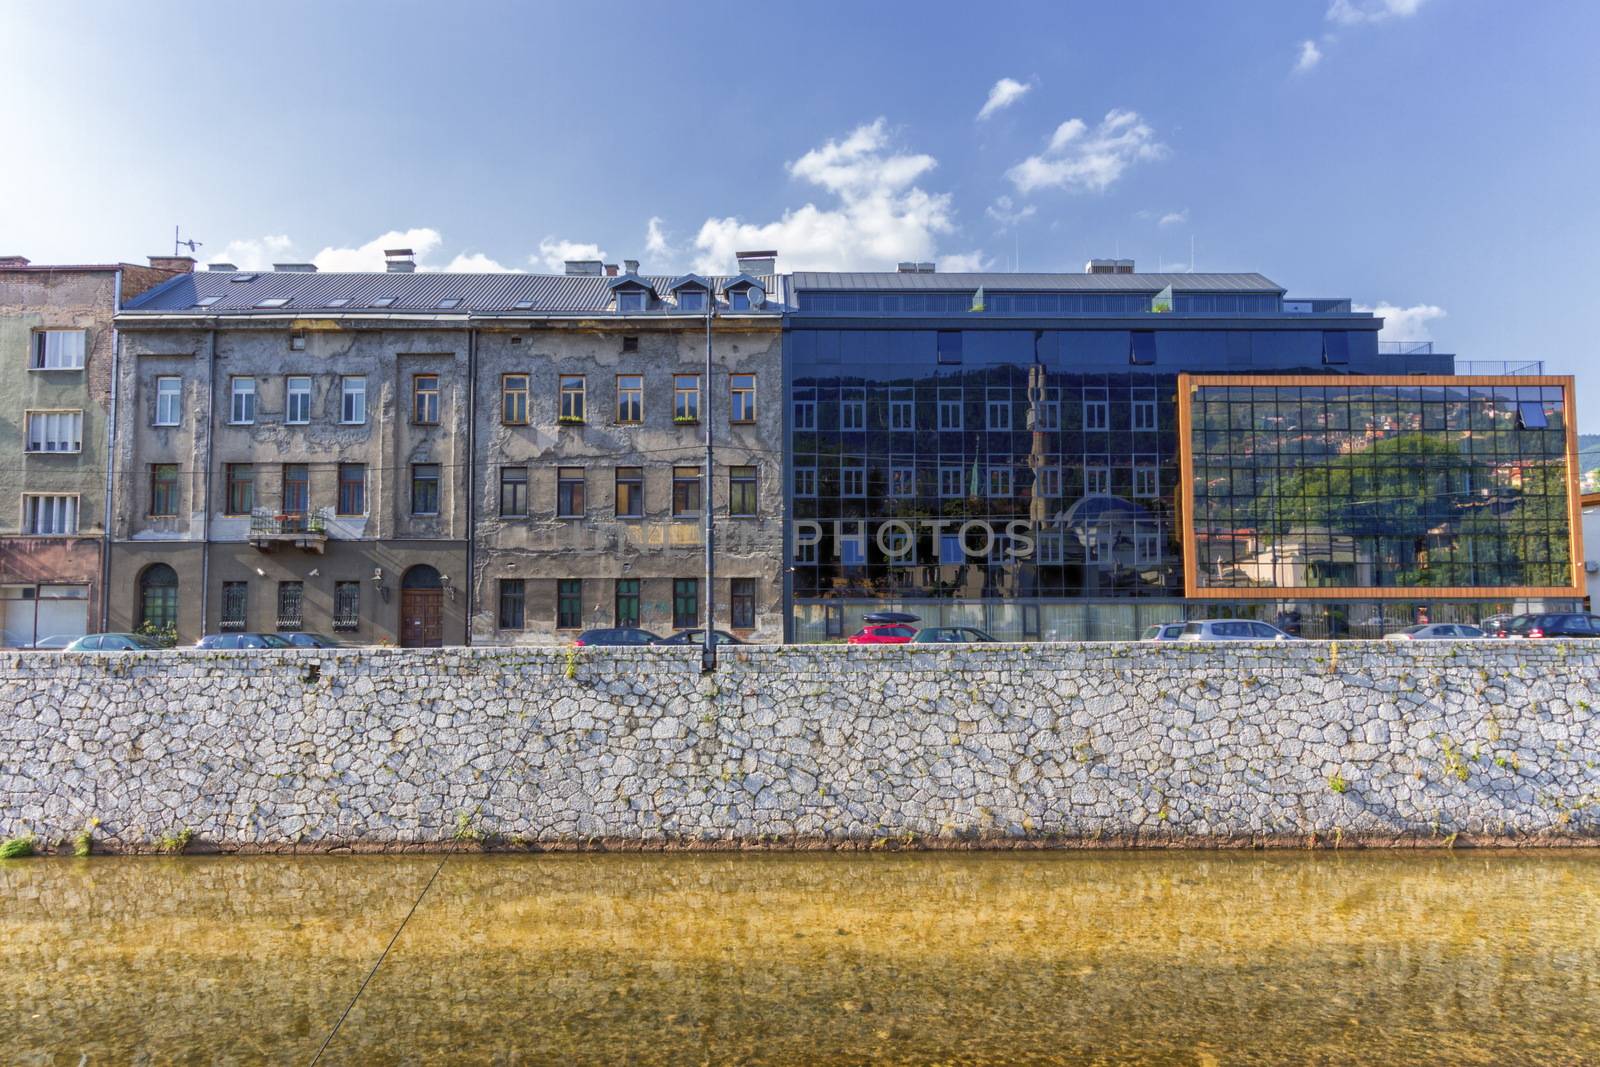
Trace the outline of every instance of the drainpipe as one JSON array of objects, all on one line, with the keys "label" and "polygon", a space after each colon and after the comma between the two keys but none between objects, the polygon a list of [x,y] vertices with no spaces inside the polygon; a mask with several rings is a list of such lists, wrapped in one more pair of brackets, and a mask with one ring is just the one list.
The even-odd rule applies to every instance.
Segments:
[{"label": "drainpipe", "polygon": [[466,617],[464,643],[471,646],[474,608],[477,602],[477,588],[475,583],[476,535],[476,416],[475,411],[478,382],[477,371],[477,329],[469,329],[467,339],[468,382],[467,399],[466,468],[466,527],[467,553],[465,586],[468,598],[465,610]]},{"label": "drainpipe", "polygon": [[[118,390],[119,376],[120,335],[113,318],[111,333],[112,357],[107,419],[106,445],[107,457],[102,522],[102,546],[99,631],[104,633],[109,627],[109,603],[111,576],[112,523],[114,511]],[[114,277],[113,316],[121,310],[122,272],[119,268]]]},{"label": "drainpipe", "polygon": [[212,507],[212,469],[214,434],[214,408],[216,389],[216,329],[208,330],[208,393],[206,409],[206,440],[203,476],[204,480],[202,531],[201,587],[201,637],[208,633],[210,526]]},{"label": "drainpipe", "polygon": [[714,622],[715,587],[714,542],[714,489],[715,483],[713,437],[714,420],[711,401],[713,394],[713,354],[712,327],[715,298],[714,292],[708,291],[706,295],[705,338],[705,390],[703,400],[705,418],[705,478],[702,496],[702,505],[704,510],[705,572],[705,599],[706,611],[702,650],[702,672],[716,671],[717,661]]}]

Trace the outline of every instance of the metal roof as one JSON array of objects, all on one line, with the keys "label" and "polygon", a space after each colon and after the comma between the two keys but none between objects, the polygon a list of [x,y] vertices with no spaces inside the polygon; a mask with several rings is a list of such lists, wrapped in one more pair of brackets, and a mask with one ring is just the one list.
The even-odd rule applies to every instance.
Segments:
[{"label": "metal roof", "polygon": [[[207,271],[181,275],[126,302],[124,315],[191,313],[207,315],[250,313],[311,313],[352,314],[375,309],[387,313],[440,313],[440,301],[458,299],[462,302],[446,310],[456,315],[503,312],[518,314],[606,312],[612,301],[610,287],[620,279],[599,275],[548,275],[505,273],[393,272],[335,273]],[[671,284],[674,276],[643,276],[640,280],[661,292]],[[775,276],[761,279],[770,295],[779,291]],[[261,301],[288,299],[286,304],[262,310]],[[724,283],[723,275],[706,279],[717,289]],[[217,297],[208,307],[198,307],[199,300]],[[374,309],[374,301],[386,298],[392,301]],[[782,309],[774,303],[767,306],[774,312]],[[673,311],[670,305],[656,310]]]},{"label": "metal roof", "polygon": [[971,292],[982,286],[987,293],[1022,291],[1112,291],[1157,293],[1170,284],[1176,292],[1196,293],[1219,292],[1285,293],[1285,289],[1258,273],[1099,273],[935,273],[889,272],[797,272],[792,275],[792,290],[909,290]]}]

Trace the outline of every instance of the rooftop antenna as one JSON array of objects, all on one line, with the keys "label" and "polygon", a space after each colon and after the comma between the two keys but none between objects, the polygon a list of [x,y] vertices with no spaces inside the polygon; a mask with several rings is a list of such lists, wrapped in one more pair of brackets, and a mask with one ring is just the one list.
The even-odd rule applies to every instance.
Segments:
[{"label": "rooftop antenna", "polygon": [[185,240],[180,239],[180,227],[175,224],[174,231],[174,258],[180,255],[180,248],[187,247],[192,255],[203,243],[193,239]]}]

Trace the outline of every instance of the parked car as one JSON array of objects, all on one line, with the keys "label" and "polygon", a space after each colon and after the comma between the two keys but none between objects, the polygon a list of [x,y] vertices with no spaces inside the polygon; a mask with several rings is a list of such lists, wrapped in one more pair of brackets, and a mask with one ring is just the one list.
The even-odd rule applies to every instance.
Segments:
[{"label": "parked car", "polygon": [[[659,639],[657,643],[663,645],[684,645],[703,646],[704,636],[704,629],[688,629],[679,631],[668,637]],[[730,633],[717,629],[714,633],[714,644],[718,646],[743,644],[744,642]]]},{"label": "parked car", "polygon": [[1466,624],[1419,624],[1384,635],[1386,639],[1393,640],[1473,639],[1485,638],[1489,636],[1482,628]]},{"label": "parked car", "polygon": [[857,645],[902,644],[911,642],[918,632],[915,627],[902,623],[887,623],[865,625],[862,630],[846,639],[846,644]]},{"label": "parked car", "polygon": [[1485,631],[1488,636],[1495,637],[1505,637],[1505,626],[1513,619],[1518,617],[1514,614],[1504,613],[1490,616],[1483,619],[1479,622],[1478,626]]},{"label": "parked car", "polygon": [[196,644],[195,648],[213,650],[264,649],[282,649],[295,647],[281,636],[273,633],[256,633],[241,632],[204,635]]},{"label": "parked car", "polygon": [[1185,641],[1240,640],[1257,641],[1277,641],[1300,640],[1267,623],[1249,620],[1204,620],[1186,623],[1178,640]]},{"label": "parked car", "polygon": [[68,652],[123,651],[140,651],[159,650],[167,646],[143,635],[128,633],[103,633],[80,636],[69,643],[61,650]]},{"label": "parked car", "polygon": [[997,639],[977,627],[957,627],[928,627],[916,632],[912,639],[912,643],[992,643]]},{"label": "parked car", "polygon": [[1508,631],[1508,636],[1527,639],[1554,638],[1591,638],[1600,637],[1600,615],[1581,613],[1540,613],[1518,617]]},{"label": "parked car", "polygon": [[646,646],[660,643],[663,639],[658,635],[650,631],[632,627],[616,627],[595,629],[584,631],[574,640],[573,646],[580,647]]},{"label": "parked car", "polygon": [[866,614],[862,618],[863,623],[868,624],[880,623],[897,624],[908,624],[920,622],[920,617],[911,613],[892,611],[880,611]]},{"label": "parked car", "polygon": [[35,650],[46,650],[57,651],[64,650],[77,639],[71,635],[51,635],[36,639],[30,647]]},{"label": "parked car", "polygon": [[1184,631],[1186,623],[1181,622],[1177,623],[1158,624],[1147,627],[1140,640],[1149,641],[1163,641],[1178,640]]},{"label": "parked car", "polygon": [[320,634],[304,632],[294,632],[280,635],[291,645],[298,648],[324,649],[341,648],[340,643],[326,636]]}]

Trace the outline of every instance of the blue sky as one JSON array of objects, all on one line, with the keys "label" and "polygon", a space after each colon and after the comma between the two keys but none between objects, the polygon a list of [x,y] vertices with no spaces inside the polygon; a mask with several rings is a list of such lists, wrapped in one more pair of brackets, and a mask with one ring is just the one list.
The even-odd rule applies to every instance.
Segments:
[{"label": "blue sky", "polygon": [[130,259],[169,250],[173,223],[203,242],[201,260],[315,259],[325,269],[375,267],[398,232],[434,267],[542,269],[586,245],[653,270],[726,268],[736,247],[776,246],[782,267],[882,268],[907,257],[995,269],[1078,270],[1089,256],[1122,254],[1148,269],[1199,270],[1260,270],[1297,295],[1342,296],[1391,309],[1391,338],[1430,338],[1472,360],[1543,359],[1551,372],[1579,373],[1584,428],[1600,429],[1600,377],[1582,321],[1600,281],[1600,81],[1589,53],[1600,36],[1600,4],[1437,0],[1263,0],[1231,3],[871,4],[654,6],[276,2],[263,5],[9,3],[0,9],[0,82],[8,107],[10,162],[0,169],[0,245],[39,261]]}]

